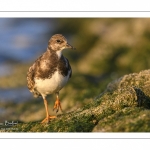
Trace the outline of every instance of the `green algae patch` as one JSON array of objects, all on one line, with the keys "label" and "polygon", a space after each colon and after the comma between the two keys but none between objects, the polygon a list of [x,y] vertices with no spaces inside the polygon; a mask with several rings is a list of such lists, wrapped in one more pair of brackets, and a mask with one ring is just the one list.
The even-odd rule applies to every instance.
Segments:
[{"label": "green algae patch", "polygon": [[139,73],[126,75],[108,84],[106,90],[102,93],[95,99],[91,102],[82,107],[68,113],[61,114],[57,115],[57,118],[52,120],[47,124],[41,124],[40,122],[41,120],[35,122],[23,123],[19,123],[14,127],[18,129],[14,131],[9,130],[9,132],[150,132],[150,99],[149,94],[150,96],[149,90],[150,70],[146,70]]}]

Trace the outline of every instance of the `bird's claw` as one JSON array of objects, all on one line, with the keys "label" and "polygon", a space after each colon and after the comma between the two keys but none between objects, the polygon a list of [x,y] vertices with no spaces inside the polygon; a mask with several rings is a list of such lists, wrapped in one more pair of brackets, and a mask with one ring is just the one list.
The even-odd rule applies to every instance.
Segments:
[{"label": "bird's claw", "polygon": [[50,120],[58,117],[55,116],[49,116],[45,118],[41,123],[49,123]]},{"label": "bird's claw", "polygon": [[[59,110],[60,109],[56,109],[56,114]],[[55,108],[53,108],[53,111],[55,111]]]},{"label": "bird's claw", "polygon": [[55,109],[57,114],[59,110],[59,108],[62,112],[61,104],[59,99],[56,99],[53,109],[53,112]]}]

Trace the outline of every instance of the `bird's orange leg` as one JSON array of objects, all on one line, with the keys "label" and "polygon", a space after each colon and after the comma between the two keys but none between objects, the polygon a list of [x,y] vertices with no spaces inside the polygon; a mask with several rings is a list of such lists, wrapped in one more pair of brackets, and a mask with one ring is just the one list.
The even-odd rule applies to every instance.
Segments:
[{"label": "bird's orange leg", "polygon": [[44,99],[44,103],[46,111],[46,118],[40,123],[47,123],[51,120],[50,119],[56,118],[56,116],[50,116],[48,110],[48,104],[46,99],[44,97],[43,101]]},{"label": "bird's orange leg", "polygon": [[56,93],[56,99],[53,109],[54,111],[56,108],[56,114],[59,110],[59,108],[62,112],[62,109],[61,104],[59,98],[59,93]]}]

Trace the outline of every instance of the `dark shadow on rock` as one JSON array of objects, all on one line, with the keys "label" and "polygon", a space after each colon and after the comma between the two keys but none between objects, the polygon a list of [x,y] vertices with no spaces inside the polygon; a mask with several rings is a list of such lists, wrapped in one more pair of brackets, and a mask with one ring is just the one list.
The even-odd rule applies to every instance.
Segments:
[{"label": "dark shadow on rock", "polygon": [[150,97],[146,95],[145,94],[140,88],[134,87],[134,89],[136,93],[137,97],[138,107],[143,107],[147,109],[150,109]]}]

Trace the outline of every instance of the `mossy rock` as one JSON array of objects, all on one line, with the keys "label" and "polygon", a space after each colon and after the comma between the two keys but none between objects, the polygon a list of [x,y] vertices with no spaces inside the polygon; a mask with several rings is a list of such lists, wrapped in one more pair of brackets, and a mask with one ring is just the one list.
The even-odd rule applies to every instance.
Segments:
[{"label": "mossy rock", "polygon": [[112,82],[107,86],[106,90],[102,93],[92,102],[77,110],[69,113],[58,115],[56,119],[51,120],[49,124],[41,124],[40,122],[18,123],[18,125],[14,126],[17,130],[9,130],[9,132],[149,132],[150,130],[150,90],[149,92],[150,86],[150,70],[146,70],[139,73],[128,74]]}]

